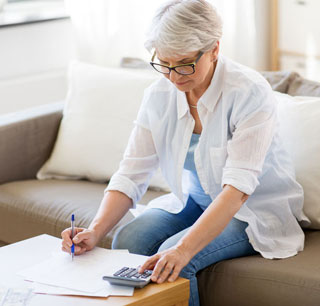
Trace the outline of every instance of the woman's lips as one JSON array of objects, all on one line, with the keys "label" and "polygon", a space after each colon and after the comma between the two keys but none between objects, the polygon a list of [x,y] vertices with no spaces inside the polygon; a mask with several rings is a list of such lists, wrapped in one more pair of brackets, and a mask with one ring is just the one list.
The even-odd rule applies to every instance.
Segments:
[{"label": "woman's lips", "polygon": [[186,81],[184,82],[176,82],[176,85],[181,86],[187,83],[188,82],[190,81]]}]

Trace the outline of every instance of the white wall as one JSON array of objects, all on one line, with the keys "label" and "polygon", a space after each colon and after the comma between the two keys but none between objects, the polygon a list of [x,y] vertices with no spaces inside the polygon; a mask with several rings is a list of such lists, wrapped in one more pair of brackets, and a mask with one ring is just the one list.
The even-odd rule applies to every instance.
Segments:
[{"label": "white wall", "polygon": [[[127,0],[118,1],[112,0],[97,0],[94,5],[87,1],[66,0],[67,7],[75,28],[79,50],[80,59],[96,64],[110,66],[118,66],[122,57],[139,57],[148,62],[152,55],[144,49],[145,33],[157,7],[161,5],[166,0],[141,0],[137,1]],[[217,7],[224,22],[224,32],[221,42],[221,52],[234,60],[258,70],[265,70],[270,69],[270,58],[269,37],[271,28],[269,15],[271,0],[207,0]],[[140,18],[143,10],[144,17]]]},{"label": "white wall", "polygon": [[271,4],[271,0],[209,0],[212,4],[216,6],[223,19],[224,24],[220,50],[223,54],[240,63],[260,71],[263,70],[270,70],[271,59],[270,52],[270,42],[271,20],[270,16]]},{"label": "white wall", "polygon": [[12,112],[42,104],[52,103],[65,98],[67,87],[66,76],[67,66],[70,59],[77,57],[72,27],[71,23],[69,19],[63,19],[23,25],[4,27],[0,28],[0,114]]},{"label": "white wall", "polygon": [[[57,20],[9,27],[0,27],[0,114],[12,112],[42,104],[52,103],[64,99],[67,89],[66,74],[68,63],[71,59],[76,58],[89,61],[91,57],[98,58],[97,62],[107,65],[119,65],[120,58],[124,56],[137,56],[141,57],[143,45],[145,28],[134,34],[133,41],[139,42],[138,47],[130,43],[124,49],[123,44],[129,41],[126,36],[120,35],[123,27],[127,33],[126,20],[124,13],[119,6],[117,18],[111,20],[118,26],[110,29],[110,25],[103,23],[99,24],[95,15],[87,11],[84,12],[86,17],[92,16],[97,34],[90,36],[90,40],[86,42],[88,46],[79,43],[79,34],[85,37],[86,31],[82,30],[74,32],[70,19]],[[270,0],[242,0],[242,5],[236,0],[228,0],[228,4],[222,0],[210,0],[222,9],[221,13],[225,19],[225,36],[222,43],[222,49],[224,54],[244,64],[259,70],[268,70],[270,59],[269,52],[269,31],[270,27],[269,10]],[[247,27],[255,29],[252,39],[247,32]],[[106,45],[105,50],[97,43],[99,39]],[[248,15],[247,7],[254,7],[252,13]],[[105,34],[105,30],[112,36],[108,40]],[[105,12],[102,12],[102,21],[106,21]],[[75,32],[79,50],[76,50]],[[238,23],[238,27],[232,27],[234,21]],[[231,9],[237,18],[232,18]],[[116,7],[109,7],[109,9],[114,11]],[[100,51],[102,59],[97,56]],[[149,60],[150,54],[144,59]],[[250,18],[250,24],[245,20]],[[239,32],[239,27],[245,29]],[[244,10],[242,15],[240,9]],[[74,19],[75,24],[78,19]],[[109,33],[113,29],[114,33]],[[116,38],[121,41],[114,40]]]}]

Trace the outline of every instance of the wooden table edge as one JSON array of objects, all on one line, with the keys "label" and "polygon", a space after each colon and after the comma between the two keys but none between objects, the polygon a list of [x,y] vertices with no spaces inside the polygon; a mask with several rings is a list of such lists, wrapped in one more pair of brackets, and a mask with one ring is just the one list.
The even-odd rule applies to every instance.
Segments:
[{"label": "wooden table edge", "polygon": [[[172,283],[166,282],[162,284],[156,284],[152,283],[141,289],[135,289],[134,295],[129,297],[119,296],[111,296],[107,298],[104,298],[106,303],[104,304],[107,306],[111,305],[114,306],[153,306],[188,306],[189,296],[189,280],[184,278],[179,277],[176,281]],[[101,297],[96,299],[102,299]]]}]

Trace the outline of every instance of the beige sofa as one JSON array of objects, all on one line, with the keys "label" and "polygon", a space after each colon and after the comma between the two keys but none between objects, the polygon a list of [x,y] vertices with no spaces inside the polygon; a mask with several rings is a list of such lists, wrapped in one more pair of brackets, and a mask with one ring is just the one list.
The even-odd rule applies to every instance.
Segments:
[{"label": "beige sofa", "polygon": [[[1,116],[0,121],[0,238],[2,245],[11,243],[44,233],[59,237],[62,230],[69,226],[69,220],[71,213],[76,213],[78,226],[87,227],[95,214],[102,198],[106,185],[82,180],[75,181],[69,180],[36,180],[36,173],[48,158],[52,150],[62,116],[63,102],[45,106],[11,115]],[[281,260],[271,260],[265,259],[258,255],[223,261],[208,267],[199,273],[198,277],[200,292],[201,305],[220,306],[267,306],[300,305],[316,306],[320,305],[320,231],[314,230],[305,230],[306,238],[304,251],[293,257]],[[301,95],[320,96],[320,84],[302,79],[296,73],[274,72],[265,72],[264,75],[275,90],[293,95]],[[116,228],[134,218],[130,211],[112,231],[101,241],[102,246],[109,248]],[[164,192],[148,190],[140,203],[145,203]]]}]

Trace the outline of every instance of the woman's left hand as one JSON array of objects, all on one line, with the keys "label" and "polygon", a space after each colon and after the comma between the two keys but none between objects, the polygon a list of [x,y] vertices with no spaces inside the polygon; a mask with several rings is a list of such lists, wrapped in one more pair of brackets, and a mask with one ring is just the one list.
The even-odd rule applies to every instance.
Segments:
[{"label": "woman's left hand", "polygon": [[178,277],[181,270],[188,264],[191,259],[189,255],[177,247],[174,247],[156,254],[149,258],[139,269],[139,273],[143,273],[143,271],[147,269],[149,270],[154,269],[151,277],[152,282],[162,283],[170,276],[168,280],[170,282],[175,281]]}]

